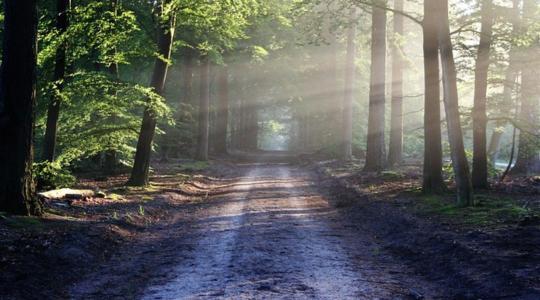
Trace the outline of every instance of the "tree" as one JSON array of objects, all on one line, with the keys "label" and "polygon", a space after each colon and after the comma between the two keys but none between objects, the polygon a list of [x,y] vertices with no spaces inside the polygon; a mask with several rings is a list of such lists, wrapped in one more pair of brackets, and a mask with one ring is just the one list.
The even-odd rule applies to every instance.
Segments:
[{"label": "tree", "polygon": [[229,117],[229,72],[227,66],[223,66],[219,69],[218,78],[218,103],[217,107],[216,134],[216,140],[214,146],[216,153],[221,154],[227,154],[227,140]]},{"label": "tree", "polygon": [[[58,91],[54,91],[48,106],[46,126],[43,148],[43,159],[47,161],[53,161],[55,158],[55,152],[56,144],[61,101]],[[56,90],[61,90],[64,84],[66,69],[66,41],[62,40],[56,51],[55,67],[53,80]],[[60,35],[66,32],[69,23],[68,18],[68,12],[71,7],[71,0],[57,0],[56,9],[56,28]]]},{"label": "tree", "polygon": [[33,131],[36,96],[37,32],[38,17],[36,0],[4,0],[4,10],[3,55],[0,76],[0,186],[0,210],[23,215],[40,215],[42,211],[41,203],[34,194],[34,185],[32,175],[33,151]]},{"label": "tree", "polygon": [[344,160],[348,160],[352,158],[353,119],[353,110],[354,90],[354,86],[356,69],[355,65],[356,51],[356,38],[357,28],[356,19],[357,15],[356,8],[352,8],[350,15],[351,24],[349,25],[347,37],[347,51],[346,64],[345,85],[343,105],[342,127],[342,145],[341,158]]},{"label": "tree", "polygon": [[[104,162],[105,170],[107,174],[112,174],[115,172],[118,161],[118,154],[116,150],[115,151],[113,146],[112,149],[108,149],[104,154]],[[110,75],[114,80],[119,81],[120,77],[119,70],[119,65],[117,61],[113,61],[108,67]],[[119,0],[111,0],[111,10],[116,18],[118,16],[118,12]],[[113,56],[117,56],[117,52],[116,48],[112,48]],[[117,118],[113,115],[111,122],[113,123],[117,123]],[[113,95],[116,99],[118,95],[115,93],[116,94]]]},{"label": "tree", "polygon": [[[403,142],[403,60],[400,47],[400,40],[403,35],[404,17],[398,13],[394,13],[393,27],[394,35],[392,49],[392,91],[391,114],[391,123],[390,138],[388,162],[388,166],[393,166],[402,162]],[[394,0],[394,10],[403,12],[404,4],[403,0]]]},{"label": "tree", "polygon": [[424,1],[423,43],[424,61],[425,98],[424,129],[424,155],[423,178],[423,189],[424,193],[440,193],[445,190],[442,172],[442,151],[440,93],[439,59],[438,34],[437,25],[439,21],[438,10],[438,3],[435,1]]},{"label": "tree", "polygon": [[[513,94],[516,88],[516,81],[519,74],[519,70],[517,62],[517,47],[512,43],[509,53],[509,57],[508,66],[505,72],[502,100],[499,110],[504,114],[511,110],[513,106]],[[497,121],[491,137],[488,149],[488,155],[493,163],[497,161],[501,140],[504,132],[501,128],[507,124],[506,119],[497,120]],[[521,31],[520,24],[520,4],[521,0],[513,0],[513,5],[510,16],[512,26],[511,37],[518,37]]]},{"label": "tree", "polygon": [[195,57],[194,50],[189,48],[185,48],[183,52],[184,58],[183,56],[182,73],[182,92],[181,103],[188,104],[194,104],[193,93],[193,87],[194,67]]},{"label": "tree", "polygon": [[[521,107],[518,121],[520,128],[518,148],[518,153],[516,163],[512,170],[512,174],[526,174],[534,168],[539,162],[538,152],[539,144],[538,146],[539,134],[538,125],[540,121],[539,116],[538,108],[540,104],[540,90],[538,87],[538,78],[540,78],[539,66],[535,63],[530,61],[524,62],[528,57],[540,57],[540,42],[537,37],[533,37],[523,52],[521,67],[522,74],[521,87]],[[523,20],[524,28],[528,29],[528,34],[532,34],[530,26],[534,20],[535,14],[538,10],[538,6],[535,0],[524,0],[523,5]]]},{"label": "tree", "polygon": [[[385,166],[386,155],[385,146],[385,98],[386,42],[386,10],[377,5],[374,5],[372,15],[372,33],[371,62],[371,73],[370,86],[369,107],[368,130],[367,142],[366,163],[364,169],[366,171],[381,171]],[[383,6],[386,1],[381,1]]]},{"label": "tree", "polygon": [[493,15],[492,0],[483,0],[481,10],[481,25],[480,42],[477,55],[475,73],[475,86],[473,116],[473,164],[472,179],[473,187],[479,189],[484,189],[488,188],[488,170],[487,147],[487,98],[488,76],[488,71],[490,63],[490,55],[493,31]]},{"label": "tree", "polygon": [[200,61],[200,97],[199,101],[198,124],[197,150],[196,157],[199,160],[204,161],[208,160],[209,136],[209,117],[210,95],[210,58],[206,55],[202,55]]},{"label": "tree", "polygon": [[459,205],[465,206],[469,206],[474,204],[472,184],[469,168],[464,146],[462,130],[460,120],[457,83],[457,75],[450,32],[448,4],[448,0],[438,0],[440,12],[438,36],[443,75],[444,99],[448,131],[448,136],[450,147],[452,163],[457,190],[457,200]]},{"label": "tree", "polygon": [[[163,95],[169,63],[168,62],[171,56],[171,51],[174,38],[175,24],[175,17],[174,13],[168,12],[173,15],[167,15],[165,5],[168,4],[168,0],[163,0],[159,6],[159,15],[160,21],[158,27],[158,36],[157,40],[159,57],[156,58],[153,72],[151,80],[151,86],[158,95]],[[136,186],[142,186],[148,184],[149,169],[152,150],[152,145],[156,127],[157,121],[155,114],[151,105],[148,105],[145,109],[141,128],[137,145],[134,164],[128,184]]]}]

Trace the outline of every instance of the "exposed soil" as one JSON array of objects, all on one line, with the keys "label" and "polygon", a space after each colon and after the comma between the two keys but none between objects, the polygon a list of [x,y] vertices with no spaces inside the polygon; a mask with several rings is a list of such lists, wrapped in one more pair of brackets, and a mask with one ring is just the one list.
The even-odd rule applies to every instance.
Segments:
[{"label": "exposed soil", "polygon": [[[445,293],[439,297],[453,299],[540,299],[540,223],[537,216],[540,199],[534,191],[520,189],[521,193],[507,194],[507,188],[489,193],[490,198],[505,197],[519,205],[532,206],[533,217],[509,219],[501,218],[485,224],[467,223],[467,218],[459,215],[452,216],[442,215],[425,209],[417,191],[420,186],[418,172],[411,168],[405,168],[401,170],[402,177],[394,177],[395,174],[371,174],[343,171],[352,169],[330,164],[318,164],[316,169],[325,185],[330,186],[328,194],[339,195],[335,199],[345,215],[352,219],[359,220],[360,230],[367,232],[376,237],[385,251],[392,253],[394,257],[401,260],[435,285],[447,287]],[[455,200],[451,195],[437,200],[450,202]]]},{"label": "exposed soil", "polygon": [[225,185],[215,185],[211,187],[217,194],[199,205],[180,210],[169,225],[149,231],[136,245],[122,250],[112,261],[80,283],[74,286],[70,293],[75,298],[107,298],[140,297],[144,299],[269,298],[276,299],[305,298],[328,299],[388,298],[405,298],[416,295],[436,295],[437,288],[417,275],[409,268],[380,251],[381,247],[371,236],[357,230],[357,225],[341,216],[340,211],[332,207],[317,189],[317,180],[313,172],[285,165],[250,165],[242,169],[244,175]]},{"label": "exposed soil", "polygon": [[205,172],[205,176],[187,176],[168,166],[159,167],[150,189],[123,189],[124,177],[110,178],[106,181],[84,180],[82,187],[99,187],[109,193],[109,199],[94,199],[64,203],[47,203],[50,214],[41,220],[4,217],[0,220],[0,299],[56,299],[60,298],[89,299],[419,299],[540,299],[540,228],[534,221],[481,226],[453,222],[447,218],[417,209],[418,196],[410,192],[418,183],[414,173],[395,181],[377,176],[355,176],[322,171],[326,166],[315,167],[284,164],[218,163]]}]

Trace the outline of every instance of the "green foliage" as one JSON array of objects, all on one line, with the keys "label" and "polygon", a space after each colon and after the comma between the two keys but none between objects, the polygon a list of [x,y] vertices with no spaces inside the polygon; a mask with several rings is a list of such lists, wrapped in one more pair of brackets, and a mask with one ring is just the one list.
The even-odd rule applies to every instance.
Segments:
[{"label": "green foliage", "polygon": [[[147,106],[159,117],[171,122],[171,113],[163,98],[145,85],[135,81],[127,79],[132,71],[131,64],[138,61],[149,61],[155,51],[154,37],[143,30],[145,18],[121,3],[114,11],[109,2],[82,1],[75,3],[69,13],[69,26],[66,32],[61,34],[55,29],[54,22],[55,11],[51,4],[50,11],[42,11],[43,16],[40,22],[40,35],[39,70],[38,93],[37,144],[40,145],[45,128],[46,114],[50,98],[61,99],[61,107],[57,144],[58,165],[72,165],[83,159],[89,158],[106,151],[114,151],[128,164],[131,160],[140,125],[140,114]],[[57,51],[62,44],[67,44],[67,57],[68,73],[65,79],[59,82],[54,82],[49,79],[53,71]],[[110,71],[113,65],[120,69],[120,77]],[[145,66],[139,63],[136,67]],[[142,78],[146,84],[147,78]]]},{"label": "green foliage", "polygon": [[149,39],[140,30],[140,25],[134,12],[126,9],[121,6],[114,12],[108,2],[91,2],[86,4],[82,3],[75,4],[69,13],[70,25],[65,33],[60,34],[53,25],[53,14],[47,19],[40,21],[40,42],[39,65],[44,66],[54,61],[58,47],[64,43],[68,44],[68,64],[72,64],[84,62],[92,64],[99,64],[105,66],[109,66],[114,63],[123,64],[129,64],[132,57],[147,56],[153,54],[153,47],[148,47]]},{"label": "green foliage", "polygon": [[77,182],[75,178],[66,167],[62,166],[58,161],[54,162],[46,162],[34,163],[33,168],[33,172],[36,183],[39,190],[49,190],[53,189],[70,187]]},{"label": "green foliage", "polygon": [[144,216],[145,214],[145,210],[143,206],[141,205],[139,205],[138,212],[140,216]]},{"label": "green foliage", "polygon": [[[68,164],[97,154],[112,149],[127,158],[131,157],[134,150],[132,146],[137,139],[140,122],[140,111],[149,106],[156,115],[170,120],[171,114],[162,97],[158,95],[151,89],[138,84],[123,83],[112,80],[108,75],[98,72],[91,72],[81,71],[70,75],[68,83],[62,91],[57,91],[63,100],[62,112],[60,118],[58,147],[61,151],[57,159],[63,164]],[[44,129],[45,121],[44,113],[38,120],[38,129]]]}]

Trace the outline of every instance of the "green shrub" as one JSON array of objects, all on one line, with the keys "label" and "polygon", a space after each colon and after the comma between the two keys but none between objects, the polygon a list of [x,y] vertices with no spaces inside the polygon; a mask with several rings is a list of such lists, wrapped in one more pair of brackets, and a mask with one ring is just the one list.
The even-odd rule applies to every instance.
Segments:
[{"label": "green shrub", "polygon": [[37,184],[38,190],[46,190],[69,187],[73,185],[76,181],[75,177],[71,173],[67,168],[63,167],[60,163],[56,162],[41,162],[39,163],[34,163],[33,167],[34,173],[34,178]]}]

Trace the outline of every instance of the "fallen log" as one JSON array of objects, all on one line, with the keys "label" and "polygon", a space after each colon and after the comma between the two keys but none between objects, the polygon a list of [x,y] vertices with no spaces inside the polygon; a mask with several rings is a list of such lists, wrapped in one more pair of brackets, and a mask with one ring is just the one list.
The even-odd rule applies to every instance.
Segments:
[{"label": "fallen log", "polygon": [[96,196],[96,192],[92,190],[82,190],[65,188],[63,189],[52,190],[46,192],[38,193],[38,196],[43,199],[49,200],[72,199],[80,199],[91,198]]}]

